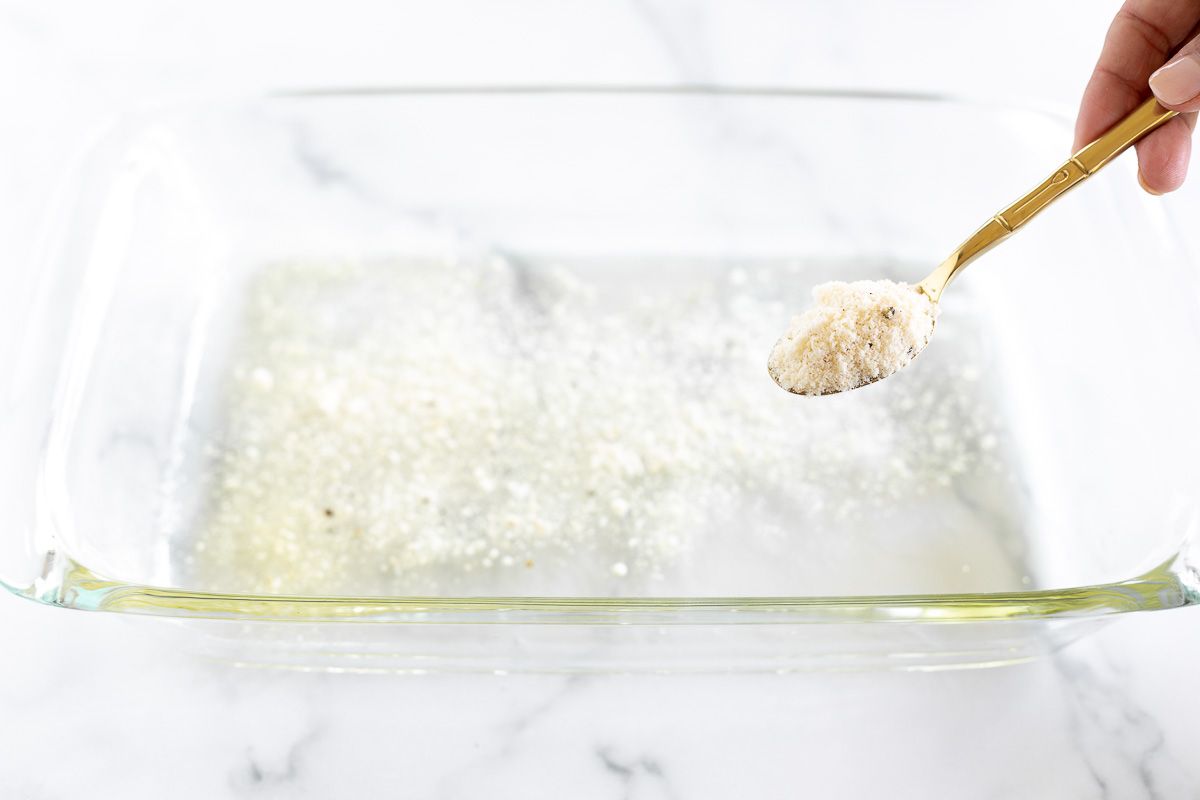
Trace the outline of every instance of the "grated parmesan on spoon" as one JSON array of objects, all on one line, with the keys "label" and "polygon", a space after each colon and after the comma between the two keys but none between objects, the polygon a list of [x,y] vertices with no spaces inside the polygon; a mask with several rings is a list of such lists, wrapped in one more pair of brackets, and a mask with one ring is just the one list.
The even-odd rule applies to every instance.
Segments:
[{"label": "grated parmesan on spoon", "polygon": [[773,348],[767,365],[771,376],[782,388],[800,395],[825,395],[857,388],[891,375],[909,363],[928,343],[936,322],[937,306],[915,286],[886,280],[874,281],[832,282],[819,285],[813,289],[814,306],[793,319],[789,329]]}]

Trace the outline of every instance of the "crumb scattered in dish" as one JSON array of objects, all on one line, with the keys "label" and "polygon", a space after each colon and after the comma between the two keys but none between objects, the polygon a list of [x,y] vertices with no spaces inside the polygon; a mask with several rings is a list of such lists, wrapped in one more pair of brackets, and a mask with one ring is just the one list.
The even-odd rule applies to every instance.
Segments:
[{"label": "crumb scattered in dish", "polygon": [[781,270],[772,265],[699,279],[688,269],[693,291],[682,295],[667,281],[630,298],[604,294],[603,277],[624,288],[620,270],[648,274],[666,267],[616,261],[570,269],[546,266],[523,273],[499,258],[456,261],[389,259],[367,262],[291,262],[266,266],[248,288],[211,432],[205,436],[206,484],[188,568],[196,585],[212,591],[315,595],[530,595],[686,592],[728,570],[730,547],[772,562],[787,573],[838,558],[843,542],[825,532],[889,513],[898,500],[939,492],[971,476],[1001,474],[998,418],[979,396],[977,357],[969,353],[948,364],[932,361],[923,378],[885,396],[858,395],[851,404],[788,402],[762,378],[758,359],[782,310],[775,296]]}]

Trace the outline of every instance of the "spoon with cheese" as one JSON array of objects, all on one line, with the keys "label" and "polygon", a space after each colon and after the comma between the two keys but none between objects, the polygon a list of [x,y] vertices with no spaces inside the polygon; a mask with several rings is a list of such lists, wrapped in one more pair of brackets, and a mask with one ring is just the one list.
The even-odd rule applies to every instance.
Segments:
[{"label": "spoon with cheese", "polygon": [[928,344],[935,329],[939,302],[945,289],[965,266],[1016,231],[1051,203],[1108,164],[1123,151],[1176,115],[1150,98],[1092,143],[1083,147],[1035,189],[987,221],[932,272],[915,286],[886,280],[825,283],[813,289],[814,306],[793,319],[786,333],[776,342],[768,361],[768,372],[780,387],[799,395],[827,395],[862,387],[890,376],[911,362]]}]

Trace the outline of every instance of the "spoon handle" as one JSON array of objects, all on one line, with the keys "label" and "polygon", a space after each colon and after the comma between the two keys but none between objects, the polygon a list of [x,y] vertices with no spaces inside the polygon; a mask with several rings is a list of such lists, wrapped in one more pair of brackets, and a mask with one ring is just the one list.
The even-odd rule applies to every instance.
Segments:
[{"label": "spoon handle", "polygon": [[1177,112],[1166,109],[1152,98],[1143,103],[1104,134],[1078,151],[1036,188],[994,216],[968,239],[919,284],[919,288],[934,302],[938,301],[943,290],[966,265],[1011,234],[1068,191],[1101,169],[1127,148],[1175,116]]}]

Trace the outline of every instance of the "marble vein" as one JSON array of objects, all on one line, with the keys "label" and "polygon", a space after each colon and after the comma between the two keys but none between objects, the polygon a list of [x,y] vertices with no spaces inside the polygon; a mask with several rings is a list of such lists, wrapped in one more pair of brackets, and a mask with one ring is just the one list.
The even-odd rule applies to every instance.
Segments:
[{"label": "marble vein", "polygon": [[1177,763],[1163,752],[1164,736],[1154,719],[1136,704],[1129,695],[1121,691],[1120,678],[1105,655],[1099,653],[1091,663],[1078,659],[1069,650],[1050,657],[1061,682],[1070,709],[1069,724],[1073,741],[1094,781],[1100,798],[1144,798],[1154,800],[1164,797],[1160,784],[1177,786],[1187,781]]},{"label": "marble vein", "polygon": [[[610,747],[597,748],[596,755],[607,772],[617,778],[622,788],[621,800],[633,800],[633,798],[660,797],[664,800],[679,800],[679,796],[673,791],[660,763],[651,757],[639,756],[631,759],[618,757]],[[644,790],[643,785],[649,786]]]}]

